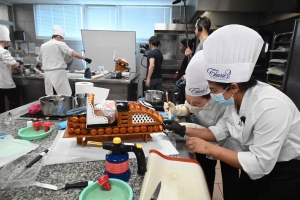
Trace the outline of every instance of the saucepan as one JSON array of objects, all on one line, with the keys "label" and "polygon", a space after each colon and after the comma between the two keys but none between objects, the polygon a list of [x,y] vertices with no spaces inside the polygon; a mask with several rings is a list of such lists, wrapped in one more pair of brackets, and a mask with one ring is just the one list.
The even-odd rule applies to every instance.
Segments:
[{"label": "saucepan", "polygon": [[151,104],[158,104],[162,103],[163,99],[163,95],[164,93],[163,91],[155,90],[148,90],[144,92],[145,94],[145,101]]},{"label": "saucepan", "polygon": [[79,93],[81,94],[76,94],[74,98],[74,107],[81,107],[86,106],[87,94],[88,93]]},{"label": "saucepan", "polygon": [[62,95],[53,95],[51,96],[45,96],[40,98],[40,103],[42,107],[42,109],[41,111],[44,116],[66,116],[67,111],[73,109],[73,101],[74,101],[72,96]]}]

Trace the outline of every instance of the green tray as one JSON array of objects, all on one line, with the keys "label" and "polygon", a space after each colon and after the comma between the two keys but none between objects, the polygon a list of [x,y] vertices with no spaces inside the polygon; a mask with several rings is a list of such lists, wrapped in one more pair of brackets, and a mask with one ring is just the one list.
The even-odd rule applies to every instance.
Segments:
[{"label": "green tray", "polygon": [[43,138],[51,134],[52,130],[52,128],[51,126],[48,132],[44,132],[44,127],[42,126],[40,126],[40,130],[39,131],[35,131],[35,127],[31,126],[29,127],[23,128],[18,131],[18,134],[22,139],[27,140],[35,140]]},{"label": "green tray", "polygon": [[111,185],[111,190],[107,191],[104,190],[102,186],[98,185],[98,183],[96,182],[89,185],[82,191],[80,195],[79,200],[95,200],[99,199],[104,200],[132,200],[133,196],[132,188],[129,185],[129,184],[123,181],[118,179],[110,178],[109,181]]}]

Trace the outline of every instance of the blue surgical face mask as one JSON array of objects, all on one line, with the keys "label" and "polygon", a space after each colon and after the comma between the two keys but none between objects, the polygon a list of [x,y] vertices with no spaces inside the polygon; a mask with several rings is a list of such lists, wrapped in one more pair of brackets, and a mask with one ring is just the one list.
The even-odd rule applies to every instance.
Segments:
[{"label": "blue surgical face mask", "polygon": [[234,102],[233,95],[228,99],[226,100],[223,95],[226,90],[227,90],[229,86],[228,86],[223,93],[213,94],[211,94],[211,98],[214,99],[212,100],[219,104],[223,106],[229,106],[233,104]]}]

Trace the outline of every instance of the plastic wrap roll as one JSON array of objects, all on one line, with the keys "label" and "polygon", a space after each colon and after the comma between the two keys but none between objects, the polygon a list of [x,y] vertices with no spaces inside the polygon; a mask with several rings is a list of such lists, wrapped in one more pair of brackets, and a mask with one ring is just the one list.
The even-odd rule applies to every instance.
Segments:
[{"label": "plastic wrap roll", "polygon": [[75,92],[76,94],[87,93],[89,92],[89,89],[93,88],[94,84],[90,82],[76,82],[75,85]]}]

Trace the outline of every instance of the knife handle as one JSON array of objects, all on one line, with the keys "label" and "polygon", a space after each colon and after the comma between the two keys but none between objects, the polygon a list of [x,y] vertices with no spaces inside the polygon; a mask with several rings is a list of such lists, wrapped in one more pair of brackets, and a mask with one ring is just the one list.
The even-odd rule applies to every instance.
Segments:
[{"label": "knife handle", "polygon": [[91,183],[93,182],[91,181],[83,181],[85,182],[80,182],[69,184],[71,183],[66,183],[65,188],[65,190],[72,188],[82,188],[87,186]]},{"label": "knife handle", "polygon": [[31,166],[36,163],[38,161],[46,154],[48,154],[46,153],[50,150],[47,149],[44,151],[30,162],[30,163],[25,166],[27,168],[33,167]]}]

